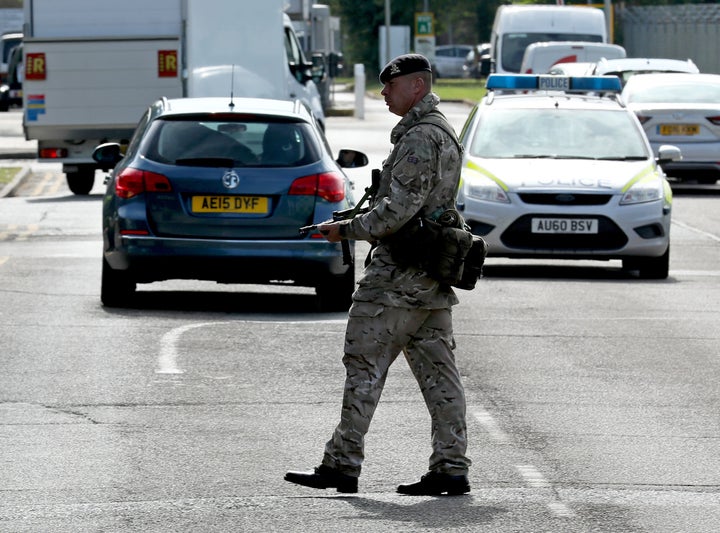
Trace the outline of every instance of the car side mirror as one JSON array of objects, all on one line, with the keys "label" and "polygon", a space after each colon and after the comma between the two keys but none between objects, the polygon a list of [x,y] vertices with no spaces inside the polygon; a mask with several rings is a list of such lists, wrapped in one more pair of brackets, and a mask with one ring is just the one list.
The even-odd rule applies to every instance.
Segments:
[{"label": "car side mirror", "polygon": [[367,155],[365,153],[349,149],[341,149],[337,160],[336,161],[341,168],[354,168],[366,166],[369,162]]},{"label": "car side mirror", "polygon": [[682,154],[680,148],[673,145],[661,145],[658,150],[657,162],[660,164],[669,162],[674,161],[678,161],[682,160]]},{"label": "car side mirror", "polygon": [[488,76],[493,70],[493,62],[489,55],[483,55],[480,59],[480,76]]},{"label": "car side mirror", "polygon": [[324,54],[320,53],[314,53],[312,56],[311,79],[317,84],[324,80],[327,72],[326,65],[326,58]]},{"label": "car side mirror", "polygon": [[105,143],[96,147],[93,152],[92,155],[93,160],[102,165],[107,166],[114,166],[125,156],[123,155],[121,145],[117,143]]}]

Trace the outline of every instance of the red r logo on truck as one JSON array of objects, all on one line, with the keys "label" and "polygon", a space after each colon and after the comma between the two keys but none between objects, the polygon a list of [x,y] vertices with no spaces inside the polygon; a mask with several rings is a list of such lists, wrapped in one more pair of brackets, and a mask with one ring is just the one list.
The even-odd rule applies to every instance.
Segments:
[{"label": "red r logo on truck", "polygon": [[46,80],[46,60],[45,53],[27,53],[25,60],[25,80]]},{"label": "red r logo on truck", "polygon": [[178,74],[178,57],[177,50],[158,50],[158,77],[176,77]]}]

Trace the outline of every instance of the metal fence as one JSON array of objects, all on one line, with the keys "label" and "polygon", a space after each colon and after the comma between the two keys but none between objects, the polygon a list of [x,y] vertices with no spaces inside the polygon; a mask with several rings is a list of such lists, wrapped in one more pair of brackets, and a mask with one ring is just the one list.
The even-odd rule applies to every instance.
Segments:
[{"label": "metal fence", "polygon": [[689,4],[669,6],[617,6],[616,14],[622,30],[622,44],[626,49],[628,57],[659,57],[685,60],[689,58],[695,62],[701,72],[720,73],[720,4]]}]

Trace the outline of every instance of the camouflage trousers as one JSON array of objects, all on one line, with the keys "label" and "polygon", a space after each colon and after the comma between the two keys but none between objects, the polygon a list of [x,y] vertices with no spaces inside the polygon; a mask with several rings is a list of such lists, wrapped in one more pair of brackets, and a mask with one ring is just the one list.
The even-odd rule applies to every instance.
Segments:
[{"label": "camouflage trousers", "polygon": [[354,302],[350,310],[345,340],[345,355],[342,360],[346,368],[346,377],[340,422],[326,445],[322,463],[350,475],[359,476],[364,456],[364,438],[380,398],[390,366],[402,351],[419,385],[431,418],[431,438],[433,451],[429,461],[429,470],[456,475],[466,474],[471,462],[466,456],[467,441],[465,396],[453,354],[454,345],[451,309],[419,309],[390,307],[364,302]]}]

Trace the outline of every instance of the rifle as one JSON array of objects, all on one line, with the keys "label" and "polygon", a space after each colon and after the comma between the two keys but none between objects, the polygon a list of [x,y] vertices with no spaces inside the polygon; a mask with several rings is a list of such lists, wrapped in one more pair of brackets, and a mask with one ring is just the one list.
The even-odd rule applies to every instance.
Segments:
[{"label": "rifle", "polygon": [[[373,169],[371,175],[371,186],[366,188],[363,196],[357,204],[352,208],[339,211],[334,211],[332,215],[332,221],[334,222],[351,219],[368,211],[370,207],[362,207],[365,202],[373,197],[377,192],[381,173],[381,169]],[[348,240],[344,239],[341,242],[343,257],[343,265],[352,265],[353,261]],[[300,234],[305,234],[317,230],[320,223],[299,228]]]}]

